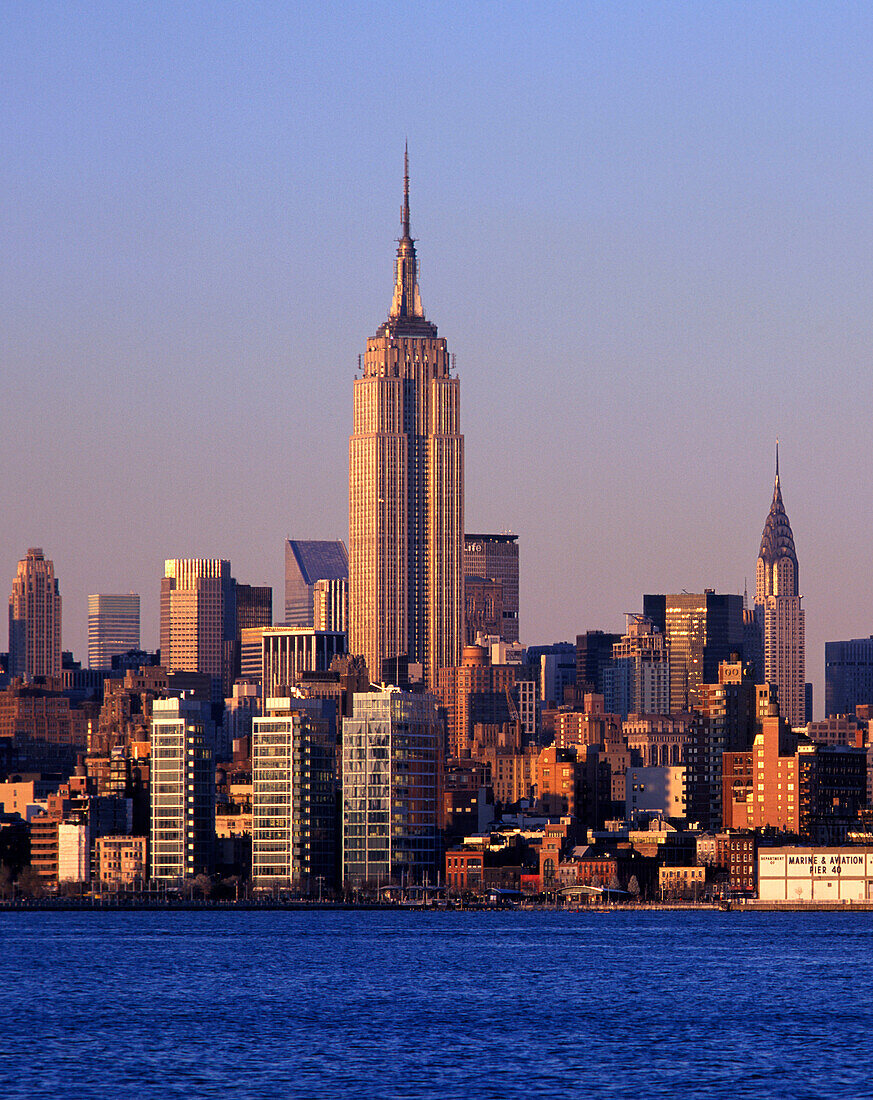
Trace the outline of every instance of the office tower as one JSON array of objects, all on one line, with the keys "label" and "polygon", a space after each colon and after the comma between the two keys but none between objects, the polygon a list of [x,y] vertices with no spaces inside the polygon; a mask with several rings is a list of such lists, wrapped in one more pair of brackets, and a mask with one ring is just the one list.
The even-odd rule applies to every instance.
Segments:
[{"label": "office tower", "polygon": [[111,669],[113,657],[125,654],[132,650],[138,650],[140,642],[140,598],[137,593],[123,594],[92,594],[88,596],[88,664],[90,669]]},{"label": "office tower", "polygon": [[302,674],[314,672],[327,672],[334,658],[346,654],[347,635],[343,632],[319,631],[311,629],[282,627],[272,627],[261,631],[261,662],[260,677],[264,699],[288,695]]},{"label": "office tower", "polygon": [[855,713],[856,706],[873,704],[873,637],[825,643],[825,717],[833,717],[840,714],[851,715]]},{"label": "office tower", "polygon": [[335,840],[336,711],[333,700],[272,697],[267,703],[267,715],[253,719],[252,740],[252,877],[255,890],[295,886],[313,895],[334,885],[336,845]]},{"label": "office tower", "polygon": [[361,376],[354,381],[353,432],[350,441],[349,512],[350,516],[349,599],[350,652],[364,656],[373,679],[395,680],[403,658],[410,669],[420,665],[428,686],[435,687],[438,669],[458,665],[463,629],[463,558],[464,474],[463,438],[459,421],[459,379],[453,375],[445,340],[437,336],[437,327],[425,319],[419,294],[415,245],[410,233],[408,164],[402,212],[402,234],[398,244],[395,288],[388,318],[368,341]]},{"label": "office tower", "polygon": [[605,708],[607,712],[618,714],[625,718],[630,714],[670,714],[670,686],[669,661],[666,638],[651,621],[640,615],[628,614],[626,632],[618,642],[614,643],[612,651],[612,663],[604,668],[603,673]]},{"label": "office tower", "polygon": [[[519,641],[519,557],[518,536],[513,534],[468,534],[464,535],[464,577],[472,579],[478,578],[501,582],[501,627],[497,632],[507,642]],[[488,629],[484,633],[493,633]]]},{"label": "office tower", "polygon": [[272,602],[273,592],[271,586],[258,586],[236,583],[236,599],[237,633],[238,638],[242,629],[272,626]]},{"label": "office tower", "polygon": [[323,578],[317,581],[313,587],[313,626],[316,631],[348,632],[348,582],[346,578],[334,579]]},{"label": "office tower", "polygon": [[708,588],[701,594],[643,595],[643,613],[665,636],[669,655],[670,677],[670,711],[675,714],[700,708],[702,685],[716,682],[720,663],[731,659],[733,655],[742,656],[744,633],[742,596],[730,594],[718,594]]},{"label": "office tower", "polygon": [[[285,626],[312,629],[315,625],[315,588],[318,581],[340,581],[340,588],[348,583],[349,571],[349,559],[345,544],[340,540],[285,540]],[[344,622],[341,629],[347,629]]]},{"label": "office tower", "polygon": [[806,723],[805,652],[805,615],[799,590],[799,569],[792,531],[782,500],[779,472],[777,443],[775,477],[772,503],[764,526],[757,564],[755,608],[763,640],[764,667],[763,679],[777,686],[779,711],[792,727]]},{"label": "office tower", "polygon": [[211,871],[214,853],[215,817],[215,789],[214,734],[209,705],[183,696],[179,698],[153,700],[151,727],[151,832],[150,847],[151,877],[156,880],[179,882],[184,879]]},{"label": "office tower", "polygon": [[230,573],[230,561],[218,559],[172,559],[165,562],[165,575],[161,582],[160,635],[162,665],[169,671],[193,671],[210,675],[213,683],[213,702],[219,702],[231,693],[235,670],[237,647],[236,606],[236,583]]},{"label": "office tower", "polygon": [[743,657],[745,662],[749,667],[752,677],[761,682],[764,682],[764,655],[762,625],[754,607],[749,607],[748,589],[745,585],[743,599]]},{"label": "office tower", "polygon": [[29,548],[26,557],[19,562],[9,601],[9,677],[20,677],[31,683],[34,678],[61,675],[61,598],[52,560],[45,559],[42,548]]},{"label": "office tower", "polygon": [[410,885],[434,881],[439,849],[443,776],[443,727],[434,698],[425,694],[414,695],[394,689],[354,696],[353,716],[343,720],[342,868],[344,884],[354,886],[370,883]]},{"label": "office tower", "polygon": [[703,685],[701,692],[701,712],[710,722],[714,738],[719,740],[724,751],[745,751],[750,749],[762,719],[768,715],[775,700],[775,690],[770,684],[755,683],[752,666],[742,661],[723,661],[719,667],[717,683]]},{"label": "office tower", "polygon": [[621,635],[595,630],[578,635],[576,640],[577,660],[576,686],[579,692],[603,694],[604,688],[603,671],[612,661],[613,646],[620,641]]}]

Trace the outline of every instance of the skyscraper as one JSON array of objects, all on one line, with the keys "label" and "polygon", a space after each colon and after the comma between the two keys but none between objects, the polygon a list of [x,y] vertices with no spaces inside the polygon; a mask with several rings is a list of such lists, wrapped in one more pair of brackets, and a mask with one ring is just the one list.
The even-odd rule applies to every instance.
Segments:
[{"label": "skyscraper", "polygon": [[501,626],[498,634],[507,642],[519,641],[519,557],[518,536],[513,534],[474,534],[466,533],[464,541],[464,578],[480,578],[501,582]]},{"label": "skyscraper", "polygon": [[825,642],[825,716],[830,717],[842,714],[854,714],[856,706],[873,704],[873,636],[866,638]]},{"label": "skyscraper", "polygon": [[140,642],[140,598],[137,593],[122,594],[89,594],[88,599],[88,664],[90,669],[111,669],[112,657],[138,649]]},{"label": "skyscraper", "polygon": [[783,505],[780,482],[777,443],[775,480],[772,502],[764,527],[756,569],[756,615],[759,621],[763,640],[765,682],[776,684],[779,712],[793,728],[807,722],[805,680],[805,617],[799,591],[799,571],[792,530]]},{"label": "skyscraper", "polygon": [[443,727],[434,697],[390,689],[381,692],[354,694],[353,716],[343,720],[342,847],[343,883],[358,887],[366,882],[409,884],[431,880],[436,866],[440,837],[439,826],[443,796]]},{"label": "skyscraper", "polygon": [[210,719],[209,705],[184,697],[154,701],[150,733],[151,749],[150,791],[151,795],[151,875],[152,879],[178,881],[211,870],[214,855],[215,801],[214,728]]},{"label": "skyscraper", "polygon": [[612,662],[603,669],[605,708],[608,713],[616,713],[625,718],[630,714],[670,714],[670,689],[669,656],[666,638],[650,621],[639,615],[627,614],[626,634],[612,647]]},{"label": "skyscraper", "polygon": [[61,675],[61,599],[52,561],[45,558],[41,548],[28,548],[25,559],[20,560],[9,601],[9,672],[11,677],[20,677],[29,682],[38,677]]},{"label": "skyscraper", "polygon": [[643,595],[643,614],[665,635],[669,656],[670,684],[670,713],[676,713],[699,709],[702,701],[702,686],[717,681],[720,663],[731,659],[734,654],[742,656],[744,636],[742,599],[741,595],[721,594],[707,588],[703,593],[684,593],[663,595]]},{"label": "skyscraper", "polygon": [[170,559],[165,562],[165,575],[161,582],[160,639],[162,665],[169,671],[194,671],[209,674],[213,681],[213,702],[230,695],[234,677],[236,644],[237,640],[235,582],[230,573],[230,561],[218,559]]},{"label": "skyscraper", "polygon": [[418,286],[416,249],[410,231],[408,161],[407,157],[394,293],[388,318],[368,341],[361,376],[354,381],[353,432],[350,441],[350,539],[349,582],[350,652],[364,656],[374,680],[392,678],[404,657],[410,665],[420,664],[428,684],[435,687],[438,669],[459,664],[463,626],[464,457],[459,418],[459,379],[454,377],[445,339],[438,338],[437,327],[425,319]]},{"label": "skyscraper", "polygon": [[319,885],[331,887],[335,876],[336,837],[335,833],[336,719],[334,702],[323,699],[306,699],[282,697],[268,700],[268,716],[253,718],[252,741],[252,879],[256,889],[297,886],[312,893],[319,892]]},{"label": "skyscraper", "polygon": [[[336,582],[328,589],[333,593],[332,598],[337,607],[343,608],[347,597],[345,593],[349,574],[349,559],[345,544],[340,540],[285,540],[285,626],[323,629],[347,629],[345,621],[338,625],[327,627],[317,625],[315,621],[316,604],[315,589],[319,581]],[[334,622],[343,616],[341,609],[334,617]],[[323,604],[319,604],[323,621]]]}]

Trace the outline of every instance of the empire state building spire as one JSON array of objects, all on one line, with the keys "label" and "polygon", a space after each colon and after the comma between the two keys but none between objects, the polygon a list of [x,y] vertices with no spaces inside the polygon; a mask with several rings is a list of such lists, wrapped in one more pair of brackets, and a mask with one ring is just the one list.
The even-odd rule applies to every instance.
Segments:
[{"label": "empire state building spire", "polygon": [[418,335],[437,336],[437,328],[426,321],[422,306],[418,283],[417,255],[410,228],[409,179],[408,147],[404,155],[404,192],[401,210],[401,235],[399,239],[395,267],[395,285],[388,320],[379,331],[395,335]]},{"label": "empire state building spire", "polygon": [[365,657],[371,677],[378,682],[421,677],[435,690],[440,669],[459,665],[463,635],[464,443],[460,428],[460,388],[445,341],[425,318],[418,291],[416,251],[410,228],[408,159],[406,155],[394,293],[389,316],[367,342],[362,375],[354,381],[353,424],[349,454],[349,651]]}]

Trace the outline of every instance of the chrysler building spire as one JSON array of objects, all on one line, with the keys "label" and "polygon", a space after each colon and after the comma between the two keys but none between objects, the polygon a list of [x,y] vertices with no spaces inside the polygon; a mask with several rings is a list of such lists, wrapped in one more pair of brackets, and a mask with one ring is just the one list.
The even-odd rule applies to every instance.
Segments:
[{"label": "chrysler building spire", "polygon": [[777,442],[773,497],[763,530],[756,569],[756,613],[764,659],[764,675],[767,682],[777,686],[780,714],[794,726],[801,726],[807,719],[805,672],[805,617],[799,587],[799,569],[793,534],[782,499]]},{"label": "chrysler building spire", "polygon": [[799,594],[798,563],[791,526],[783,504],[779,471],[778,440],[776,450],[776,462],[773,497],[763,530],[759,553],[756,598],[758,602],[766,595],[786,595],[795,596]]}]

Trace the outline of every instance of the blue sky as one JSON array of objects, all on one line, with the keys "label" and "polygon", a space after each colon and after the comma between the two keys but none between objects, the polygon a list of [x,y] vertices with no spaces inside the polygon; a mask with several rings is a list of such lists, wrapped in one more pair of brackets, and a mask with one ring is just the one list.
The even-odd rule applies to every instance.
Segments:
[{"label": "blue sky", "polygon": [[866,443],[873,406],[871,66],[873,11],[863,4],[347,4],[327,10],[313,4],[4,4],[0,93],[0,470],[0,562],[10,580],[28,545],[42,545],[56,565],[64,598],[64,644],[83,656],[88,591],[140,591],[145,644],[157,644],[158,581],[165,556],[228,556],[240,581],[274,584],[280,606],[283,537],[346,537],[351,384],[359,353],[388,310],[406,138],[424,306],[457,357],[467,455],[467,528],[517,531],[522,549],[522,637],[531,644],[563,639],[589,628],[617,629],[646,591],[740,590],[750,580],[772,488],[774,438],[779,435],[785,504],[794,529],[807,612],[808,670],[821,697],[824,639],[871,634],[870,479]]}]

